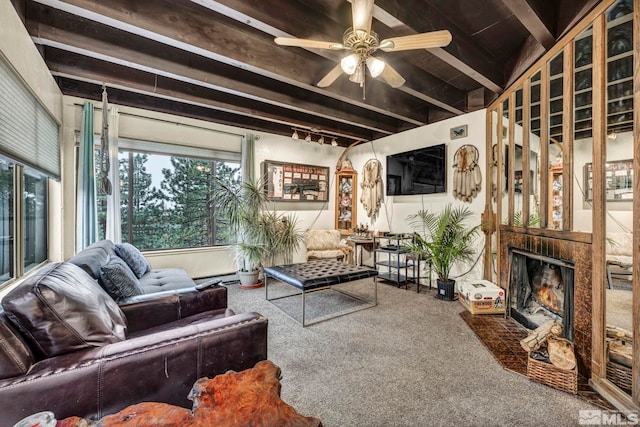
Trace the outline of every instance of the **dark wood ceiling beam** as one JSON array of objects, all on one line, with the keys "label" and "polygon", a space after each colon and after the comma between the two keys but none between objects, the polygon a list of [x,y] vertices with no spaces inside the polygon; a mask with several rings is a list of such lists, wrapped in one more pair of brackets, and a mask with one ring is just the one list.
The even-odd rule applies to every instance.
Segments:
[{"label": "dark wood ceiling beam", "polygon": [[[130,0],[117,0],[106,2],[95,2],[88,0],[33,0],[36,2],[87,19],[187,51],[295,86],[365,108],[417,125],[425,124],[424,117],[413,108],[408,101],[400,99],[389,88],[386,95],[379,94],[379,100],[384,101],[381,107],[368,104],[355,97],[344,96],[344,91],[327,90],[315,87],[311,81],[300,81],[302,76],[309,75],[309,68],[315,68],[317,64],[310,66],[308,57],[297,55],[247,31],[242,32],[218,20],[214,20],[200,14],[196,14],[181,5],[179,14],[175,13],[175,5],[159,0],[141,3]],[[139,13],[130,13],[134,9]]]},{"label": "dark wood ceiling beam", "polygon": [[[116,87],[122,90],[154,96],[172,100],[181,100],[187,103],[234,115],[245,119],[258,117],[261,121],[275,123],[291,128],[292,126],[321,128],[330,133],[346,137],[370,140],[373,135],[380,135],[380,133],[373,132],[354,126],[339,125],[331,121],[314,118],[302,113],[292,115],[279,109],[256,102],[249,102],[245,105],[240,105],[225,97],[216,98],[207,90],[201,87],[181,83],[174,80],[141,71],[126,70],[123,66],[112,64],[104,64],[97,60],[48,48],[45,53],[47,63],[53,75],[96,84],[105,84],[109,87]],[[245,120],[238,120],[234,126],[242,127]]]},{"label": "dark wood ceiling beam", "polygon": [[[502,66],[495,59],[463,32],[457,29],[450,18],[444,16],[432,6],[422,1],[416,0],[377,0],[373,15],[384,22],[384,13],[393,16],[397,25],[401,24],[407,27],[408,34],[412,34],[445,29],[450,31],[453,39],[450,45],[444,48],[434,48],[429,50],[432,54],[460,71],[495,93],[499,93],[503,90],[504,80]],[[428,15],[428,19],[423,18]]]},{"label": "dark wood ceiling beam", "polygon": [[[108,88],[110,103],[135,108],[145,104],[145,109],[158,112],[209,121],[236,127],[239,119],[237,115],[183,102],[179,99],[169,99],[143,93],[138,93],[115,87]],[[62,92],[66,95],[99,101],[101,97],[101,83],[76,80],[59,75],[55,77]],[[263,121],[256,117],[241,119],[247,124],[242,128],[259,132],[266,132],[286,136],[291,135],[291,128],[285,125]],[[354,138],[343,138],[337,137],[338,146],[346,147],[354,142]]]},{"label": "dark wood ceiling beam", "polygon": [[553,23],[546,23],[536,12],[526,0],[501,0],[505,7],[511,11],[512,13],[531,35],[548,51],[555,43],[553,32],[551,25]]},{"label": "dark wood ceiling beam", "polygon": [[[258,2],[249,2],[237,0],[189,0],[194,3],[223,15],[275,37],[313,37],[313,33],[318,33],[319,27],[322,28],[322,33],[335,33],[336,37],[330,40],[325,37],[320,38],[326,41],[342,42],[342,33],[346,28],[342,29],[327,25],[327,21],[314,20],[307,25],[299,25],[309,20],[314,15],[309,13],[308,6],[303,9],[294,7],[294,4],[287,4],[287,17],[286,24],[291,27],[284,29],[279,27],[284,23],[279,16],[273,14],[273,10],[277,10],[282,4],[281,0],[265,0]],[[402,86],[398,90],[431,104],[455,114],[464,114],[464,104],[459,101],[465,99],[465,94],[447,83],[421,70],[414,69],[406,71],[402,76],[408,81]],[[345,54],[321,49],[308,49],[309,51],[338,63]],[[424,83],[418,87],[414,83],[417,79],[411,77],[415,73],[421,73],[420,80]]]},{"label": "dark wood ceiling beam", "polygon": [[48,46],[107,62],[158,75],[254,101],[272,105],[276,107],[289,109],[295,112],[317,116],[321,120],[331,120],[349,126],[356,126],[382,134],[391,134],[397,131],[396,123],[381,115],[377,120],[368,119],[365,114],[356,115],[342,109],[339,111],[328,108],[300,97],[295,98],[284,93],[271,90],[267,88],[242,82],[223,76],[193,68],[189,66],[110,44],[43,24],[29,21],[28,26],[31,34],[39,34],[32,38],[37,45]]}]

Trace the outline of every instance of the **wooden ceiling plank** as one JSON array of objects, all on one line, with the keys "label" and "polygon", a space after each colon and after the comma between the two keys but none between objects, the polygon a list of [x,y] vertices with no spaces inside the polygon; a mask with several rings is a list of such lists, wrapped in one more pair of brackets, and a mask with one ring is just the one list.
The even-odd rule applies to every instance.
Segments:
[{"label": "wooden ceiling plank", "polygon": [[[446,29],[451,32],[453,39],[448,47],[428,49],[432,54],[465,74],[490,90],[496,93],[502,92],[504,84],[501,65],[480,46],[455,26],[449,18],[442,16],[434,7],[417,0],[377,0],[374,10],[374,17],[378,19],[384,19],[382,12],[393,17],[410,31],[407,35],[424,32]],[[428,15],[428,20],[423,19]],[[420,13],[414,12],[420,9]]]},{"label": "wooden ceiling plank", "polygon": [[[276,10],[281,0],[262,0],[259,4],[234,0],[189,0],[194,3],[264,32],[275,37],[299,37],[300,33],[292,34],[263,21],[272,18],[273,14],[267,15],[266,10]],[[455,114],[465,114],[454,100],[464,99],[464,93],[455,88],[444,81],[423,72],[420,78],[428,81],[420,87],[412,87],[412,80],[410,76],[404,76],[407,81],[404,85],[398,88],[400,91]],[[306,48],[308,51],[338,63],[345,54],[327,50]],[[308,11],[297,11],[290,5],[287,10],[288,18],[286,22],[296,23],[309,17]],[[336,36],[333,41],[342,42],[340,32],[336,31]],[[261,7],[258,11],[255,7]],[[432,88],[438,87],[437,91]],[[273,3],[270,7],[268,3]],[[280,20],[280,24],[284,23]]]},{"label": "wooden ceiling plank", "polygon": [[[140,83],[125,79],[118,79],[111,75],[88,71],[84,71],[81,76],[77,74],[78,68],[77,64],[72,65],[64,64],[53,64],[52,74],[57,77],[98,85],[105,84],[108,89],[114,88],[133,93],[146,95],[168,100],[176,101],[234,115],[242,118],[243,123],[248,119],[256,119],[290,128],[304,126],[318,127],[317,122],[305,122],[301,120],[293,121],[287,116],[281,116],[247,107],[241,109],[236,105],[231,105],[206,98],[164,88],[161,80],[147,83]],[[373,132],[347,133],[343,130],[325,127],[326,132],[343,137],[369,140]],[[234,126],[238,126],[237,121]]]},{"label": "wooden ceiling plank", "polygon": [[283,93],[229,79],[212,73],[194,69],[186,65],[176,63],[142,53],[119,47],[110,46],[98,40],[88,38],[44,25],[38,23],[37,37],[31,37],[36,44],[55,48],[139,70],[163,76],[195,85],[283,108],[314,115],[320,118],[332,120],[347,125],[356,126],[384,134],[393,134],[396,130],[394,125],[384,125],[382,118],[377,121],[369,120],[365,117],[353,115],[343,110],[337,111],[300,98],[295,99]]},{"label": "wooden ceiling plank", "polygon": [[554,35],[542,18],[536,13],[526,0],[501,0],[505,7],[509,9],[518,20],[533,37],[548,51],[555,43]]},{"label": "wooden ceiling plank", "polygon": [[[415,110],[408,109],[390,93],[384,98],[388,103],[383,107],[368,104],[340,93],[319,88],[311,84],[298,81],[299,75],[304,75],[309,66],[301,63],[301,57],[278,47],[273,43],[267,44],[255,37],[250,39],[250,51],[230,46],[230,40],[238,40],[243,36],[249,44],[248,35],[238,35],[238,39],[234,39],[228,34],[239,31],[227,26],[222,28],[218,21],[208,22],[209,26],[201,24],[202,17],[193,15],[171,22],[174,17],[170,12],[163,9],[160,1],[145,2],[143,6],[137,3],[135,8],[124,7],[128,1],[95,2],[87,0],[33,0],[37,3],[155,41],[190,52],[295,86],[386,115],[419,126],[426,123],[415,115]],[[132,14],[126,10],[140,10],[141,7],[149,8],[144,14]],[[257,66],[255,56],[263,57],[266,67]],[[211,40],[213,30],[218,39]],[[253,59],[253,63],[245,62],[246,58]],[[285,55],[286,60],[277,56]],[[152,11],[157,6],[160,10]],[[186,12],[181,9],[181,16]],[[216,52],[210,49],[215,46]]]}]

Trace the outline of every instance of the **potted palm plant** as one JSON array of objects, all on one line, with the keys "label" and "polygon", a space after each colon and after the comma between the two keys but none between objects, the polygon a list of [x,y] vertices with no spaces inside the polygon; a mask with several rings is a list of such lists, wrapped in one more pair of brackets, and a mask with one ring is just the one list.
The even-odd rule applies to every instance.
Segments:
[{"label": "potted palm plant", "polygon": [[268,263],[273,263],[280,258],[286,263],[290,263],[294,252],[299,246],[303,237],[302,233],[297,229],[297,218],[291,214],[278,213],[271,209],[271,202],[265,194],[263,180],[236,182],[229,182],[221,180],[216,180],[214,194],[214,204],[219,213],[225,216],[231,232],[238,240],[237,244],[231,246],[237,266],[241,288],[251,288],[261,286],[259,279],[261,268]]},{"label": "potted palm plant", "polygon": [[450,276],[451,269],[458,262],[469,262],[473,260],[474,251],[471,244],[480,230],[480,225],[468,226],[466,223],[474,214],[467,206],[454,207],[449,203],[441,212],[436,213],[420,210],[417,214],[409,215],[408,220],[415,232],[413,241],[405,248],[412,252],[415,256],[430,260],[433,269],[437,274],[438,298],[446,300],[455,300],[455,281]]}]

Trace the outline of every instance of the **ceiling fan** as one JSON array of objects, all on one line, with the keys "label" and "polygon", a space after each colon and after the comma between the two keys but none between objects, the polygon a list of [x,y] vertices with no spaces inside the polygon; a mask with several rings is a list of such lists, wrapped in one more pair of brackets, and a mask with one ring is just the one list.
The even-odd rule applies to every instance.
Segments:
[{"label": "ceiling fan", "polygon": [[377,34],[371,30],[374,4],[374,0],[351,0],[353,25],[345,31],[342,43],[316,40],[282,37],[276,37],[275,41],[278,45],[308,48],[314,48],[336,50],[346,50],[352,52],[341,60],[342,61],[316,84],[320,87],[326,87],[332,84],[343,72],[349,75],[349,79],[364,88],[365,80],[365,70],[369,70],[372,77],[378,77],[392,87],[397,88],[404,84],[405,80],[396,70],[383,60],[372,55],[379,49],[385,52],[393,52],[405,50],[441,47],[447,46],[451,41],[452,37],[449,31],[445,30],[391,38],[380,40]]}]

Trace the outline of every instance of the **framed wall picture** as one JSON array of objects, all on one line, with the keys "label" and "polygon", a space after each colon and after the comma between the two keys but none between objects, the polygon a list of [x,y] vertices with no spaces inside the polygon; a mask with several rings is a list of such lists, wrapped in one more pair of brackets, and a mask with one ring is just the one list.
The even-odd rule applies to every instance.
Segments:
[{"label": "framed wall picture", "polygon": [[263,175],[265,178],[265,190],[268,197],[273,200],[280,201],[328,201],[329,191],[328,187],[329,183],[329,167],[309,165],[272,161],[267,160],[263,162]]},{"label": "framed wall picture", "polygon": [[462,126],[457,126],[450,129],[450,139],[452,140],[467,137],[468,129],[468,125],[460,125]]}]

